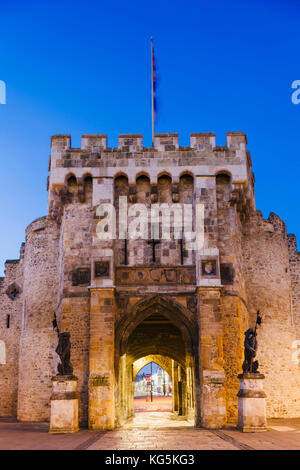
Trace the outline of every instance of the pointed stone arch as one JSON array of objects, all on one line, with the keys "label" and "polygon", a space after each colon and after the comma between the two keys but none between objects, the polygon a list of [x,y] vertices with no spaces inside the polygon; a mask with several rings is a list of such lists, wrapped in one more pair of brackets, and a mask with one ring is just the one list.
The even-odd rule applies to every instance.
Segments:
[{"label": "pointed stone arch", "polygon": [[158,365],[166,371],[171,378],[172,372],[172,360],[171,358],[153,354],[139,359],[134,363],[133,368],[133,379],[134,381],[136,377],[139,372],[146,366],[152,362],[156,363]]},{"label": "pointed stone arch", "polygon": [[200,397],[199,392],[200,386],[198,350],[198,331],[196,318],[191,312],[171,296],[154,294],[150,295],[135,303],[130,310],[123,314],[115,329],[115,374],[118,384],[117,389],[118,415],[119,425],[122,425],[125,420],[134,415],[134,362],[140,358],[144,358],[155,355],[170,358],[172,365],[172,383],[174,387],[173,411],[187,417],[195,426],[199,425],[200,419]]},{"label": "pointed stone arch", "polygon": [[122,355],[126,350],[128,339],[131,334],[141,322],[151,315],[155,309],[163,310],[163,314],[177,327],[182,334],[185,341],[188,352],[192,355],[196,355],[198,340],[197,329],[194,321],[191,317],[191,313],[180,304],[173,299],[167,296],[157,295],[153,295],[136,303],[127,314],[123,315],[119,323],[116,328],[115,341],[117,354]]}]

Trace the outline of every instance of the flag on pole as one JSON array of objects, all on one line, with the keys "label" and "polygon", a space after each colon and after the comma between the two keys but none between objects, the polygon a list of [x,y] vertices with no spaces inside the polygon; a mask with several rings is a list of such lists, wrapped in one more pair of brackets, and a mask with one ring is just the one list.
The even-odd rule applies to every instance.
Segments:
[{"label": "flag on pole", "polygon": [[152,68],[153,86],[153,111],[154,115],[153,116],[154,120],[156,120],[157,112],[156,92],[156,85],[157,79],[156,72],[155,57],[154,53],[153,40],[152,41]]},{"label": "flag on pole", "polygon": [[151,90],[152,110],[151,114],[152,116],[152,146],[154,146],[154,122],[156,119],[157,113],[156,92],[156,84],[157,80],[156,69],[154,51],[153,43],[153,39],[151,36]]}]

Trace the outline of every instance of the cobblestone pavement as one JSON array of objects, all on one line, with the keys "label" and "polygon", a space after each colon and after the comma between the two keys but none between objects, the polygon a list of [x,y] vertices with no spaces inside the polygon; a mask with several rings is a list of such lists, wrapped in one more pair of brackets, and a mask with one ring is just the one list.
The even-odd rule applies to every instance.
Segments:
[{"label": "cobblestone pavement", "polygon": [[12,419],[0,419],[0,450],[17,450],[52,450],[56,449],[77,450],[203,450],[261,450],[265,449],[274,450],[300,450],[300,419],[277,419],[268,421],[268,431],[257,433],[242,433],[233,428],[218,430],[195,429],[190,423],[167,412],[147,412],[137,413],[135,418],[120,429],[105,432],[97,431],[82,430],[75,434],[59,435],[48,434],[49,423],[19,423]]}]

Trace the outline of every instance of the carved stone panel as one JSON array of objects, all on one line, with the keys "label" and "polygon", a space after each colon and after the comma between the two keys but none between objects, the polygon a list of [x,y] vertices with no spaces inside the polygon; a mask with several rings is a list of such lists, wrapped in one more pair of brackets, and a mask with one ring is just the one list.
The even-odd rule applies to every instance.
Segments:
[{"label": "carved stone panel", "polygon": [[95,277],[98,278],[104,278],[109,277],[109,262],[107,261],[100,261],[95,263]]},{"label": "carved stone panel", "polygon": [[142,266],[138,268],[134,267],[120,267],[116,268],[116,281],[118,285],[139,285],[144,284],[151,285],[156,284],[171,285],[182,284],[187,285],[196,283],[195,266],[173,267],[148,267]]},{"label": "carved stone panel", "polygon": [[128,305],[129,298],[128,295],[117,292],[116,295],[116,300],[118,308],[122,310],[126,310]]},{"label": "carved stone panel", "polygon": [[216,260],[213,260],[210,259],[206,260],[202,260],[202,277],[216,277],[217,273],[217,271]]},{"label": "carved stone panel", "polygon": [[188,297],[187,298],[187,306],[189,310],[193,313],[196,313],[197,311],[197,297],[195,296],[190,296]]}]

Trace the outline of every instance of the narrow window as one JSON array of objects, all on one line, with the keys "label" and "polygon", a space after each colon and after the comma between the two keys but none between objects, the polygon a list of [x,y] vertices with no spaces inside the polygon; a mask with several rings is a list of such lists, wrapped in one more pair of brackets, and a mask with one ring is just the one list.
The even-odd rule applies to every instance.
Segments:
[{"label": "narrow window", "polygon": [[10,315],[9,314],[7,315],[6,324],[7,328],[10,328]]}]

